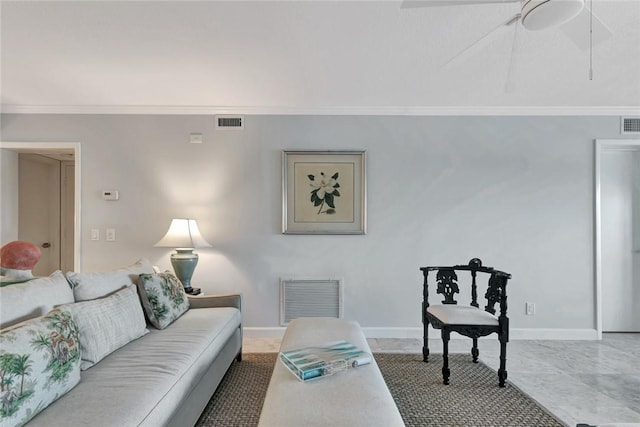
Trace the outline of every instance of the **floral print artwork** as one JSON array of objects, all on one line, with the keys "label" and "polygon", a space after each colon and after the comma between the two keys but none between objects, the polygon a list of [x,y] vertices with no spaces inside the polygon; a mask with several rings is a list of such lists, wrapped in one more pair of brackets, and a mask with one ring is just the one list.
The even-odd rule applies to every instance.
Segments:
[{"label": "floral print artwork", "polygon": [[325,151],[313,150],[292,151],[284,150],[282,160],[282,181],[283,185],[282,200],[283,204],[282,215],[282,234],[366,234],[366,189],[365,152],[340,150]]},{"label": "floral print artwork", "polygon": [[56,309],[44,316],[24,323],[14,328],[3,331],[0,337],[0,426],[21,426],[51,403],[75,386],[80,378],[80,352],[78,328],[68,312]]},{"label": "floral print artwork", "polygon": [[[322,172],[321,171],[319,175],[308,174],[307,177],[310,181],[310,185],[313,189],[311,193],[310,201],[317,207],[319,206],[317,213],[318,215],[323,214],[331,215],[336,213],[335,197],[340,197],[340,193],[338,189],[340,185],[337,181],[339,177],[338,171],[329,177]],[[326,203],[327,207],[323,212]]]}]

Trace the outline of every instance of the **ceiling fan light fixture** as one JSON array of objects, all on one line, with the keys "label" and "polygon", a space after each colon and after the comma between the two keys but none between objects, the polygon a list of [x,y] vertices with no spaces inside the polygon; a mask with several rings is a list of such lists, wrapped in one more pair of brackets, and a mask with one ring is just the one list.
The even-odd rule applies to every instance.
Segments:
[{"label": "ceiling fan light fixture", "polygon": [[523,26],[529,30],[540,30],[550,28],[564,23],[576,17],[584,7],[584,0],[522,0],[521,17]]}]

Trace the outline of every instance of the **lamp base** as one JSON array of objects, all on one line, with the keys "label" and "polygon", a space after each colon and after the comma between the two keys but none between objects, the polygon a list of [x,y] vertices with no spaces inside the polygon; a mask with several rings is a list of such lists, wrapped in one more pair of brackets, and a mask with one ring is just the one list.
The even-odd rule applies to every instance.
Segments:
[{"label": "lamp base", "polygon": [[171,255],[171,263],[177,278],[180,280],[186,293],[187,289],[192,289],[191,284],[191,279],[196,266],[198,262],[198,254],[194,253],[192,248],[177,248],[175,253]]}]

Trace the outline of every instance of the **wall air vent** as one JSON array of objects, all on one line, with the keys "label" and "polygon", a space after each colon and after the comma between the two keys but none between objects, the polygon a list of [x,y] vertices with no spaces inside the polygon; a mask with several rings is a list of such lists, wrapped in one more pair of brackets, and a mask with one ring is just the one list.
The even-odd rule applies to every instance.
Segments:
[{"label": "wall air vent", "polygon": [[216,125],[216,129],[229,130],[244,130],[244,116],[240,115],[215,115]]},{"label": "wall air vent", "polygon": [[285,279],[281,279],[280,284],[280,324],[285,327],[291,320],[301,317],[325,317],[342,318],[342,281],[339,279],[309,279],[303,280]]},{"label": "wall air vent", "polygon": [[621,117],[621,134],[640,134],[640,117]]}]

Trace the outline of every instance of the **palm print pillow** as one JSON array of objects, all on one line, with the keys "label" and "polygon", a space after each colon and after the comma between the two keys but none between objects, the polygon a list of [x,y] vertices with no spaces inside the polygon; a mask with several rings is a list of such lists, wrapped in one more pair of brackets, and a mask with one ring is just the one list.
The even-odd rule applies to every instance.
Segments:
[{"label": "palm print pillow", "polygon": [[53,402],[73,388],[80,381],[80,349],[78,329],[70,313],[55,308],[44,316],[21,323],[0,333],[0,426],[22,426]]},{"label": "palm print pillow", "polygon": [[164,329],[183,314],[189,309],[189,302],[187,296],[181,283],[174,275],[169,272],[154,274],[140,274],[138,284],[141,299],[144,310],[150,323],[155,327],[159,329]]}]

